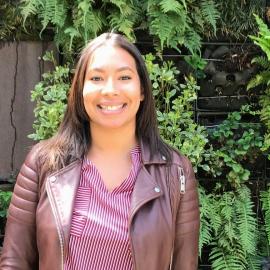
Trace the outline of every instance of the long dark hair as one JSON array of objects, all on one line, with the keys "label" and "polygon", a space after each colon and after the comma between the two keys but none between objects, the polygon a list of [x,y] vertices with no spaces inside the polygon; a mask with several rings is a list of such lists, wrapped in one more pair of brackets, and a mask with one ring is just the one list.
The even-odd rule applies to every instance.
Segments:
[{"label": "long dark hair", "polygon": [[72,84],[70,89],[66,111],[57,133],[50,139],[41,143],[40,154],[41,161],[45,170],[53,172],[60,169],[75,160],[83,157],[87,152],[91,144],[91,137],[89,119],[84,106],[83,97],[83,89],[88,62],[95,50],[105,44],[124,49],[135,59],[137,71],[139,76],[144,99],[141,103],[136,116],[136,136],[145,143],[149,145],[151,155],[158,152],[162,155],[166,156],[169,161],[170,157],[168,146],[161,140],[158,129],[156,113],[151,82],[143,59],[138,49],[131,43],[125,39],[122,35],[114,33],[105,33],[92,40],[83,50],[77,64]]}]

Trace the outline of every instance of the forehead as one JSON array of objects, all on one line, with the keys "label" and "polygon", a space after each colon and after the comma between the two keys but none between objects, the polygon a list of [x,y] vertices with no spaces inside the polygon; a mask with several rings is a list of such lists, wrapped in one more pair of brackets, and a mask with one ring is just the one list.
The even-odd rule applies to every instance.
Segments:
[{"label": "forehead", "polygon": [[122,48],[110,45],[101,45],[103,46],[97,48],[91,55],[88,62],[88,70],[91,69],[99,68],[114,67],[118,67],[120,68],[124,66],[128,66],[128,67],[133,69],[136,70],[136,63],[134,58],[129,52]]}]

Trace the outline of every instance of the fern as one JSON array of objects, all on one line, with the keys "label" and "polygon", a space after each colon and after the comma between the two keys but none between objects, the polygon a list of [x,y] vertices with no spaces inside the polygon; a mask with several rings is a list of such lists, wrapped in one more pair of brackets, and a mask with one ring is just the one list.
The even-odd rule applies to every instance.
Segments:
[{"label": "fern", "polygon": [[234,249],[229,252],[220,247],[217,246],[213,247],[210,253],[209,258],[212,263],[211,265],[213,270],[242,270],[246,269],[246,263],[245,256],[240,246],[236,244],[235,249]]},{"label": "fern", "polygon": [[[264,88],[264,92],[259,98],[259,103],[261,106],[260,113],[260,118],[265,125],[267,129],[266,130],[264,142],[263,147],[262,145],[261,150],[266,152],[270,147],[270,30],[267,26],[259,17],[255,15],[256,20],[259,28],[258,36],[250,36],[254,43],[258,45],[262,49],[266,56],[258,57],[253,58],[253,62],[258,64],[264,69],[261,71],[252,78],[248,84],[247,88],[248,90],[257,86],[260,86]],[[269,160],[270,159],[270,155],[268,155]]]},{"label": "fern", "polygon": [[37,13],[39,8],[42,7],[43,7],[43,2],[39,0],[21,0],[21,5],[22,3],[21,9],[21,13],[23,16],[23,23],[25,26],[26,19],[32,15],[38,14]]},{"label": "fern", "polygon": [[143,17],[143,11],[139,4],[137,3],[133,3],[133,5],[127,1],[126,1],[124,5],[122,2],[121,6],[117,5],[113,8],[112,8],[110,13],[107,18],[108,18],[110,29],[111,30],[112,28],[124,34],[129,40],[133,41],[135,40],[135,36],[134,32],[135,26],[139,20]]},{"label": "fern", "polygon": [[168,5],[168,1],[161,1],[149,0],[148,3],[148,10],[147,8],[149,22],[149,26],[150,34],[159,37],[161,50],[165,47],[171,47],[177,50],[179,45],[183,45],[190,50],[191,53],[197,52],[200,50],[201,40],[198,32],[194,28],[194,21],[192,16],[188,11],[188,5],[182,1],[182,3],[170,0],[171,5]]},{"label": "fern", "polygon": [[135,40],[135,36],[133,30],[132,30],[134,22],[131,20],[126,18],[126,17],[119,15],[119,17],[116,17],[115,15],[113,16],[109,16],[110,24],[112,28],[117,30],[125,35],[128,39],[133,41]]},{"label": "fern", "polygon": [[182,15],[185,11],[184,12],[185,7],[180,3],[176,0],[161,0],[159,4],[161,8],[162,12],[166,13],[170,12],[174,12],[180,15]]},{"label": "fern", "polygon": [[270,81],[270,70],[267,70],[263,71],[255,75],[255,77],[250,80],[247,86],[247,90],[248,90],[255,87],[259,86],[263,84],[268,84]]},{"label": "fern", "polygon": [[198,53],[200,46],[201,42],[201,38],[198,34],[198,33],[194,31],[192,27],[188,27],[186,30],[185,35],[185,39],[184,43],[185,47],[187,47],[192,54],[194,54]]},{"label": "fern", "polygon": [[42,23],[43,27],[41,31],[41,34],[50,22],[54,24],[59,27],[61,27],[64,25],[66,17],[66,9],[65,11],[63,0],[46,0],[44,7],[41,14],[40,15],[42,18]]},{"label": "fern", "polygon": [[150,24],[150,33],[153,34],[157,34],[158,38],[159,36],[161,47],[162,50],[164,46],[164,43],[168,44],[169,38],[175,33],[174,28],[174,24],[175,22],[173,18],[168,16],[167,14],[159,14],[159,16],[155,16],[157,15],[155,14],[153,19]]},{"label": "fern", "polygon": [[268,59],[264,56],[256,56],[258,57],[254,57],[251,62],[253,65],[254,63],[259,65],[260,66],[265,69],[270,69],[270,61],[268,61]]},{"label": "fern", "polygon": [[126,17],[132,15],[133,13],[133,5],[132,1],[126,0],[110,0],[109,2],[113,3],[115,6],[119,8],[121,14]]},{"label": "fern", "polygon": [[217,8],[216,5],[216,3],[212,0],[203,0],[201,3],[201,10],[202,16],[205,22],[211,25],[214,31],[214,34],[217,34],[216,33],[217,27],[216,29],[217,22],[220,17],[220,13]]},{"label": "fern", "polygon": [[246,253],[253,254],[255,253],[256,249],[257,237],[256,239],[257,224],[256,217],[253,211],[254,205],[254,204],[251,200],[251,195],[250,190],[246,187],[243,186],[242,188],[238,190],[238,196],[239,196],[235,206],[236,208],[237,219],[236,222],[238,226],[240,243],[243,249]]},{"label": "fern", "polygon": [[210,199],[206,194],[202,187],[200,187],[199,190],[199,199],[201,207],[200,208],[200,229],[199,248],[199,255],[201,258],[201,254],[203,246],[211,243],[213,237],[212,234],[213,229],[209,221],[209,217],[211,217],[210,212],[211,214],[211,209],[213,206]]},{"label": "fern", "polygon": [[262,204],[262,208],[264,212],[264,217],[265,227],[267,235],[268,243],[270,246],[270,189],[269,187],[267,191],[261,191],[260,197]]},{"label": "fern", "polygon": [[263,20],[256,15],[255,14],[255,18],[259,28],[258,36],[250,36],[253,41],[254,39],[254,43],[258,45],[264,51],[267,56],[267,57],[270,62],[270,31],[266,24],[263,21]]},{"label": "fern", "polygon": [[247,269],[250,270],[260,270],[262,269],[261,264],[261,257],[252,255],[249,255],[248,253],[247,258],[247,262],[248,266]]},{"label": "fern", "polygon": [[84,45],[92,38],[96,36],[98,31],[100,31],[102,27],[102,21],[99,12],[94,11],[91,5],[88,0],[84,0],[79,2],[77,8],[74,10],[73,15],[73,22],[74,26],[80,34],[79,37],[82,38]]}]

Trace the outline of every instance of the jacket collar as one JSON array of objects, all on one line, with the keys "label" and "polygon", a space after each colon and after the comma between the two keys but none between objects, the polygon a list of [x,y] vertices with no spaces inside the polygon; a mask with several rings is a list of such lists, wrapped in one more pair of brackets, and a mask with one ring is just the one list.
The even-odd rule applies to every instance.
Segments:
[{"label": "jacket collar", "polygon": [[145,143],[141,138],[139,142],[140,146],[142,155],[142,162],[144,165],[151,164],[166,164],[166,157],[161,155],[160,153],[155,153],[151,155],[151,153],[150,149],[149,144]]},{"label": "jacket collar", "polygon": [[[46,188],[50,202],[57,224],[59,224],[64,244],[64,254],[66,254],[68,245],[73,209],[76,197],[76,193],[79,185],[82,164],[82,160],[77,160],[66,167],[48,177],[46,183]],[[161,188],[157,183],[155,179],[148,171],[144,165],[157,164],[165,164],[166,160],[160,155],[156,154],[152,156],[150,154],[149,147],[141,141],[140,144],[142,156],[142,167],[139,171],[136,180],[131,200],[131,212],[129,223],[130,227],[133,217],[140,207],[146,203],[163,195],[163,192]]]}]

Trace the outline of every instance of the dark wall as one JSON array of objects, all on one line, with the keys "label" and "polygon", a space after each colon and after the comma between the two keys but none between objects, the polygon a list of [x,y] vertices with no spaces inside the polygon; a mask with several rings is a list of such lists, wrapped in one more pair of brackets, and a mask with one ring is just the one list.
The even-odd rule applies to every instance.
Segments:
[{"label": "dark wall", "polygon": [[30,146],[35,143],[26,136],[32,132],[32,126],[34,117],[33,112],[34,104],[30,100],[30,91],[34,88],[35,84],[41,80],[41,75],[51,67],[43,62],[41,58],[45,51],[53,49],[52,43],[44,42],[0,42],[0,121],[1,125],[0,132],[0,182],[9,177],[11,173],[15,173],[21,166],[28,151]]}]

